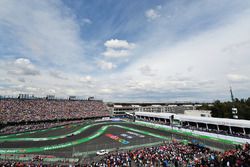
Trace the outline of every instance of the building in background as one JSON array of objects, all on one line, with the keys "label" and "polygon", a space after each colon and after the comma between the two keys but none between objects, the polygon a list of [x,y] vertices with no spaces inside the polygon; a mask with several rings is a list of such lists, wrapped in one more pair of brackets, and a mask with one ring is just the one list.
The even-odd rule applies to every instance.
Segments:
[{"label": "building in background", "polygon": [[195,116],[206,117],[211,117],[211,111],[205,110],[197,110],[196,108],[202,105],[197,103],[191,104],[193,103],[188,104],[182,103],[184,104],[174,103],[169,104],[167,103],[108,103],[109,110],[112,112],[113,116],[124,116],[128,113],[129,114],[136,112],[143,112],[162,113],[166,113],[183,114]]},{"label": "building in background", "polygon": [[184,115],[192,116],[201,117],[211,117],[211,110],[185,110],[184,113]]}]

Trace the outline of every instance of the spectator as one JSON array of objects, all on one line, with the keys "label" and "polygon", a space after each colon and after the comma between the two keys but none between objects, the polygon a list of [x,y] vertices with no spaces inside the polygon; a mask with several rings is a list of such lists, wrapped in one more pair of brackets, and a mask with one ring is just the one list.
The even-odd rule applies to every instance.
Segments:
[{"label": "spectator", "polygon": [[[5,123],[6,124],[10,123],[31,122],[57,120],[63,120],[82,119],[89,118],[110,116],[109,112],[106,105],[101,101],[93,100],[57,100],[35,99],[30,100],[8,99],[2,99],[0,102],[0,123]],[[35,126],[29,126],[27,125],[22,127],[20,126],[15,127],[14,129],[9,127],[5,128],[0,131],[1,132],[7,133],[11,131],[12,133],[15,132],[25,131],[25,127],[28,130],[34,130],[38,128],[44,128],[51,127],[52,124],[45,123]]]},{"label": "spectator", "polygon": [[[170,167],[168,166],[175,167],[232,167],[250,167],[250,152],[248,143],[241,148],[225,151],[224,153],[210,150],[210,149],[190,144],[186,145],[178,142],[171,143],[153,147],[149,147],[141,149],[138,149],[126,152],[121,152],[111,153],[100,159],[89,164],[84,164],[79,163],[73,166],[80,167],[130,167],[134,166],[139,167]],[[43,156],[34,156],[34,162],[24,162],[4,161],[0,161],[0,166],[21,166],[25,167],[32,166],[48,166],[56,167],[70,166],[68,165],[64,165],[58,162],[58,163],[49,164],[43,161]],[[42,161],[42,165],[37,165],[37,160],[40,164]]]}]

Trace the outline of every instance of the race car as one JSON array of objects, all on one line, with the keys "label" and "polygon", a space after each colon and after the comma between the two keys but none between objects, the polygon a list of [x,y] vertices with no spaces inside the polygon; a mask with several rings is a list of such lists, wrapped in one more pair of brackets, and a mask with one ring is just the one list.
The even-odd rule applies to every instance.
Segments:
[{"label": "race car", "polygon": [[109,153],[107,150],[100,150],[96,152],[96,155],[105,155]]}]

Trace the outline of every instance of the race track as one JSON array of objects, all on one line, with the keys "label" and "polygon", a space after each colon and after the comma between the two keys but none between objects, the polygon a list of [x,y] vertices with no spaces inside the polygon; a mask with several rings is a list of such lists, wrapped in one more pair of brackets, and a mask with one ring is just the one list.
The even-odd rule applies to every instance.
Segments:
[{"label": "race track", "polygon": [[[170,132],[159,129],[152,128],[130,122],[122,122],[124,121],[117,122],[107,121],[105,122],[95,122],[80,124],[71,125],[48,129],[16,134],[8,135],[4,135],[0,136],[0,154],[42,154],[60,156],[70,157],[76,153],[87,152],[91,152],[102,149],[108,149],[121,148],[129,146],[144,145],[142,144],[161,142],[171,140],[171,136],[178,139],[183,139],[183,136],[176,134],[171,134]],[[211,146],[213,143],[211,140]]]}]

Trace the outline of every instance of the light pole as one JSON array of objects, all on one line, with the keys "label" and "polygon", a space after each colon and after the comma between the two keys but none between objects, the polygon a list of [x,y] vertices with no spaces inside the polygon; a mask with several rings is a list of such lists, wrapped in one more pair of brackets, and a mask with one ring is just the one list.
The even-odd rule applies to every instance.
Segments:
[{"label": "light pole", "polygon": [[174,115],[171,115],[170,118],[171,130],[172,128],[171,136],[171,140],[173,140],[173,127]]}]

